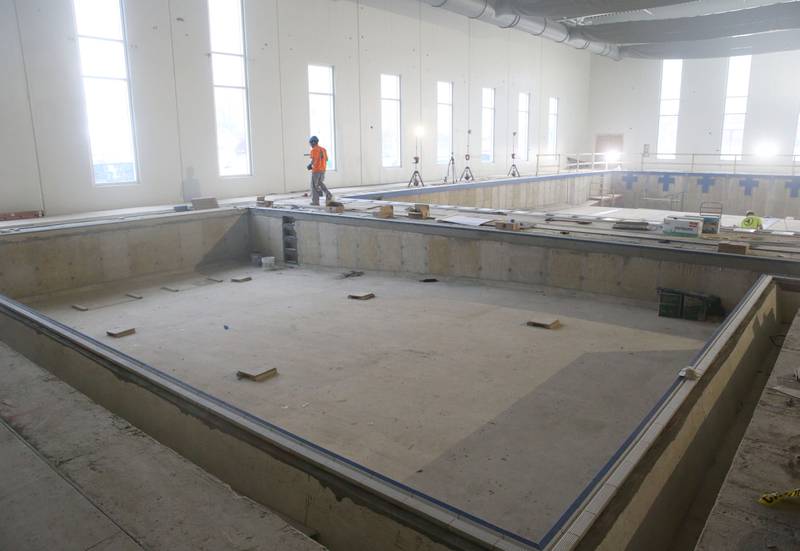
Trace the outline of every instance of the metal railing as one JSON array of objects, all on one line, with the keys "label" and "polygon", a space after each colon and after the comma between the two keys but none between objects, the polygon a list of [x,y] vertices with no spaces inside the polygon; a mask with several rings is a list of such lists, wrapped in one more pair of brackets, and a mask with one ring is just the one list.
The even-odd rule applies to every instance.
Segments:
[{"label": "metal railing", "polygon": [[535,176],[570,172],[620,170],[639,171],[656,171],[700,173],[752,174],[800,175],[800,155],[787,154],[766,156],[753,154],[725,155],[718,153],[685,153],[667,154],[655,152],[633,156],[625,156],[618,153],[608,153],[589,152],[577,153],[535,154]]},{"label": "metal railing", "polygon": [[639,159],[638,170],[666,170],[680,172],[713,172],[737,174],[748,173],[793,175],[800,174],[800,156],[788,154],[763,156],[755,154],[725,155],[718,153],[686,153],[666,154],[655,152],[648,155],[642,153]]}]

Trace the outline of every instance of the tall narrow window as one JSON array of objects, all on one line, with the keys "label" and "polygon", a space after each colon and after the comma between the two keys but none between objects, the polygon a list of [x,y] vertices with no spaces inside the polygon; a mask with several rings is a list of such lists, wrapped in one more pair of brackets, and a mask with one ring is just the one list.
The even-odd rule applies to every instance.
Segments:
[{"label": "tall narrow window", "polygon": [[679,114],[682,71],[682,60],[664,60],[662,66],[661,96],[660,103],[660,111],[658,132],[657,159],[676,159],[678,120]]},{"label": "tall narrow window", "polygon": [[400,77],[396,75],[381,74],[380,78],[381,90],[381,127],[382,149],[382,167],[401,167],[401,110],[400,87]]},{"label": "tall narrow window", "polygon": [[335,128],[334,105],[334,90],[333,67],[326,66],[308,65],[308,74],[310,134],[318,137],[322,146],[326,148],[328,155],[327,170],[336,170],[336,162]]},{"label": "tall narrow window", "polygon": [[211,54],[215,106],[218,167],[220,176],[245,176],[251,174],[248,95],[242,0],[208,0]]},{"label": "tall narrow window", "polygon": [[482,88],[482,108],[481,131],[481,161],[488,163],[494,162],[494,137],[495,115],[495,92],[494,88]]},{"label": "tall narrow window", "polygon": [[437,151],[436,160],[438,164],[447,164],[453,152],[453,83],[440,81],[437,84]]},{"label": "tall narrow window", "polygon": [[530,93],[519,93],[518,102],[518,115],[516,153],[519,159],[526,161],[529,159],[529,135],[530,101]]},{"label": "tall narrow window", "polygon": [[743,147],[743,137],[746,117],[750,77],[751,55],[733,57],[729,58],[729,65],[721,148],[721,160],[740,160]]},{"label": "tall narrow window", "polygon": [[797,123],[796,134],[794,148],[794,162],[800,162],[800,116],[799,114]]},{"label": "tall narrow window", "polygon": [[559,105],[559,99],[555,97],[550,97],[548,104],[548,123],[547,130],[546,153],[550,155],[554,155],[557,153],[557,149]]},{"label": "tall narrow window", "polygon": [[79,47],[94,179],[95,184],[110,184],[137,182],[136,152],[134,136],[126,46],[125,28],[120,0],[74,0],[74,8]]}]

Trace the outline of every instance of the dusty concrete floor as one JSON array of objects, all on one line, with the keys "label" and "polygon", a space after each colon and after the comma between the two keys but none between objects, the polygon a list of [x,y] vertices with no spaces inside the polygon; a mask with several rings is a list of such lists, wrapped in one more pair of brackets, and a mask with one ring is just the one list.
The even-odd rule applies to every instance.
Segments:
[{"label": "dusty concrete floor", "polygon": [[[683,365],[714,329],[714,324],[659,318],[654,307],[599,296],[524,286],[490,286],[464,281],[421,283],[409,277],[369,273],[359,278],[339,279],[339,271],[299,268],[268,272],[241,266],[215,270],[223,283],[211,283],[199,274],[144,279],[41,299],[31,304],[49,315],[150,364],[310,440],[507,529],[533,539],[542,536],[669,385]],[[277,366],[280,376],[261,383],[236,380],[236,369],[259,370]],[[524,323],[538,313],[557,316],[565,326],[555,331],[531,328]],[[137,334],[119,340],[104,336],[106,328],[135,325]],[[378,297],[368,301],[347,300],[348,292],[372,290]],[[250,283],[232,283],[230,275],[252,275]],[[91,308],[83,313],[69,307],[75,302]],[[142,300],[127,299],[125,292],[142,294]],[[174,293],[159,288],[164,284],[181,290]]]},{"label": "dusty concrete floor", "polygon": [[0,342],[0,541],[0,550],[50,551],[56,549],[66,551],[202,550],[323,551],[323,547],[305,536],[273,512],[234,492],[226,485],[98,405]]}]

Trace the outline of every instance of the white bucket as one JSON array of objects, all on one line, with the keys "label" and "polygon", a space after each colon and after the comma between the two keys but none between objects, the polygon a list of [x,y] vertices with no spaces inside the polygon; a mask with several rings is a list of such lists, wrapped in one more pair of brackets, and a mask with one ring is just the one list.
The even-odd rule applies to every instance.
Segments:
[{"label": "white bucket", "polygon": [[271,270],[275,269],[275,256],[265,256],[261,258],[261,265],[263,269],[267,270]]}]

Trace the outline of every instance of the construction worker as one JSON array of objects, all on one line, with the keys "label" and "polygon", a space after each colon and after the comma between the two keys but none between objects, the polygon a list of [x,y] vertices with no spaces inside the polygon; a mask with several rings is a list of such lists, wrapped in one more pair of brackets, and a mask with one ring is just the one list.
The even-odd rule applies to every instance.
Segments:
[{"label": "construction worker", "polygon": [[311,205],[319,205],[319,197],[324,194],[326,198],[326,202],[330,202],[333,198],[333,196],[324,184],[324,180],[328,158],[326,149],[319,145],[319,139],[315,136],[311,136],[309,142],[311,149],[310,153],[311,161],[306,168],[311,171],[311,186],[312,200]]},{"label": "construction worker", "polygon": [[763,221],[761,217],[755,215],[754,211],[748,210],[745,217],[742,221],[741,226],[744,229],[750,229],[763,230]]}]

